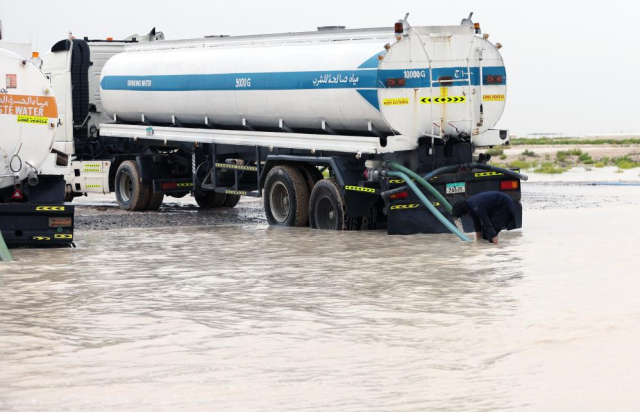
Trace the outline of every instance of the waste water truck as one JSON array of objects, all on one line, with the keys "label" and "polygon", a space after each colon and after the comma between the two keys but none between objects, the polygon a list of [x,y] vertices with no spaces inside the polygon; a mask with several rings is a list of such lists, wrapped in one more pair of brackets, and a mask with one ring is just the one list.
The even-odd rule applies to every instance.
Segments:
[{"label": "waste water truck", "polygon": [[[201,208],[235,207],[241,196],[263,197],[267,221],[275,226],[310,226],[316,229],[385,229],[391,234],[438,233],[451,230],[450,203],[483,191],[504,191],[516,202],[517,226],[521,227],[520,173],[487,165],[489,157],[477,152],[478,148],[509,144],[508,131],[494,128],[503,113],[506,101],[507,76],[498,44],[492,44],[470,17],[457,26],[412,27],[406,17],[389,27],[366,29],[324,27],[312,32],[246,36],[209,36],[198,39],[167,41],[160,31],[121,40],[66,39],[56,44],[45,58],[45,69],[59,97],[63,131],[55,144],[59,150],[71,154],[73,174],[67,179],[67,195],[114,192],[121,208],[132,211],[158,210],[165,196],[180,197],[191,194]],[[472,230],[472,221],[463,219],[464,229]]]},{"label": "waste water truck", "polygon": [[48,80],[38,67],[38,58],[28,59],[10,49],[22,50],[25,46],[0,42],[0,232],[9,247],[41,246],[48,247],[59,247],[68,246],[72,243],[74,206],[64,204],[65,177],[68,173],[68,155],[55,150],[53,146],[59,122],[57,102]]}]

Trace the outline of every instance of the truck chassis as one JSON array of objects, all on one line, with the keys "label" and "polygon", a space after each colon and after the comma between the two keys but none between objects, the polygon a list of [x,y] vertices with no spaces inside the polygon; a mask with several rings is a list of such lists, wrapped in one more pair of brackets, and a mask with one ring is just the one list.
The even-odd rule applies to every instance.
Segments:
[{"label": "truck chassis", "polygon": [[[154,210],[159,208],[164,196],[180,197],[192,194],[201,208],[234,207],[242,196],[263,197],[266,217],[270,224],[286,226],[310,226],[317,229],[354,230],[387,229],[389,234],[444,233],[448,230],[430,214],[413,193],[407,191],[387,198],[380,195],[404,184],[400,181],[383,177],[376,180],[366,177],[366,172],[388,161],[401,163],[422,174],[443,166],[464,165],[472,162],[474,148],[469,141],[420,138],[417,145],[400,136],[385,138],[366,136],[324,136],[286,132],[228,130],[110,123],[100,125],[100,137],[123,147],[138,146],[138,152],[123,153],[109,158],[109,189],[115,193],[121,207],[128,210]],[[455,172],[436,176],[429,182],[451,203],[477,193],[494,190],[506,192],[517,204],[517,227],[521,227],[520,183],[508,174],[462,167]],[[436,208],[444,212],[444,208],[430,193],[423,192]],[[462,218],[465,231],[472,231],[473,227],[470,218]],[[261,145],[262,142],[280,143],[287,148]]]}]

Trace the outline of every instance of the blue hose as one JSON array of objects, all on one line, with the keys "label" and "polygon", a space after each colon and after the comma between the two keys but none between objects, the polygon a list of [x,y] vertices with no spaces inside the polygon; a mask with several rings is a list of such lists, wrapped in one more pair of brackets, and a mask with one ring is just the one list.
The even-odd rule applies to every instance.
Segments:
[{"label": "blue hose", "polygon": [[465,234],[461,232],[435,208],[422,192],[418,188],[405,173],[394,171],[390,171],[386,173],[389,176],[402,178],[406,183],[424,204],[435,217],[442,223],[454,234],[463,241],[467,242],[471,241]]},{"label": "blue hose", "polygon": [[13,261],[13,258],[10,252],[7,247],[1,232],[0,233],[0,260],[7,262],[9,262]]}]

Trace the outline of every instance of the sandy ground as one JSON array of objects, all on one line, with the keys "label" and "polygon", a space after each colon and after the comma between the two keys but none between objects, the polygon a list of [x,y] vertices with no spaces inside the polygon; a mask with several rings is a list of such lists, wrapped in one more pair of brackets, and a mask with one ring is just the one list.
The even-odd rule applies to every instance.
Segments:
[{"label": "sandy ground", "polygon": [[636,145],[610,145],[606,144],[600,145],[551,145],[547,146],[533,145],[525,145],[511,146],[503,152],[508,156],[515,158],[520,158],[522,154],[526,149],[540,155],[537,159],[544,161],[544,156],[549,154],[553,160],[557,151],[565,151],[577,148],[581,149],[582,152],[589,153],[592,157],[596,161],[604,157],[612,158],[626,156],[640,156],[640,148]]}]

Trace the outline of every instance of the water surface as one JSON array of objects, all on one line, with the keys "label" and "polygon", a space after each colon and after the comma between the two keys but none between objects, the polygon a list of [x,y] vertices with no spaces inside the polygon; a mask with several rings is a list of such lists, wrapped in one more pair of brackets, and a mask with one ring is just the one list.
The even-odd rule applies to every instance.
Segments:
[{"label": "water surface", "polygon": [[638,202],[638,188],[623,188],[633,197],[623,205],[594,208],[533,210],[525,212],[525,230],[502,234],[500,247],[479,243],[463,244],[450,234],[391,237],[381,233],[311,231],[307,229],[274,229],[262,224],[85,231],[77,234],[77,250],[15,250],[16,263],[0,266],[0,411],[118,411],[307,410],[381,411],[396,410],[489,411],[504,410],[631,411],[640,409],[640,274]]}]

